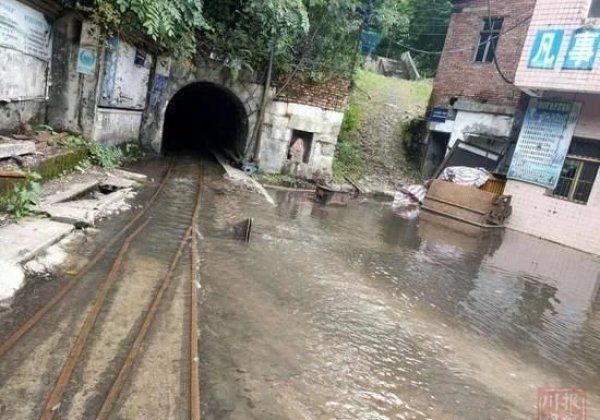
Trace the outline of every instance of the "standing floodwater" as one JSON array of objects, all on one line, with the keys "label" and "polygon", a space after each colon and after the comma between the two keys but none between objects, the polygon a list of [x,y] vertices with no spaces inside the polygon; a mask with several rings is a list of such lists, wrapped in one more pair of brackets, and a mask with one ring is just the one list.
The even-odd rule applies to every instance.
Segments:
[{"label": "standing floodwater", "polygon": [[[258,196],[231,194],[217,184],[206,193],[202,218],[202,270],[201,351],[203,412],[206,418],[297,418],[383,419],[387,418],[478,419],[534,418],[539,388],[577,387],[587,392],[589,418],[600,417],[600,262],[597,258],[511,231],[487,235],[433,218],[412,222],[394,217],[386,203],[354,203],[346,208],[324,207],[312,202],[310,195],[274,191],[278,207],[263,204]],[[232,225],[248,217],[254,217],[253,241],[248,245],[233,240]]]}]

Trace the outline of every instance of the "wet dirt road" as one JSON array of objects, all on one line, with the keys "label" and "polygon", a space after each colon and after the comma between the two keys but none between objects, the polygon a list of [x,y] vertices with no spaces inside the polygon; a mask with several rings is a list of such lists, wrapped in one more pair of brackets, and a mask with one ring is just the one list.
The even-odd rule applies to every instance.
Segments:
[{"label": "wet dirt road", "polygon": [[[587,392],[588,418],[600,418],[600,262],[597,258],[513,232],[487,237],[427,217],[416,223],[394,217],[386,203],[354,202],[347,208],[324,207],[312,202],[311,195],[273,191],[278,206],[269,206],[261,196],[243,191],[222,179],[219,167],[206,161],[197,236],[200,253],[199,301],[200,351],[200,399],[203,419],[504,419],[535,418],[538,389],[545,387],[578,387]],[[151,220],[131,242],[119,274],[94,325],[60,402],[52,407],[55,418],[96,418],[176,253],[190,226],[198,178],[198,161],[179,159],[162,193],[148,214]],[[188,240],[160,307],[109,417],[117,419],[190,419],[190,248]],[[88,312],[123,243],[123,237],[94,269],[10,351],[0,358],[0,419],[38,419]],[[0,313],[0,343],[65,283],[62,279],[33,281],[15,303],[16,310]],[[113,238],[136,211],[105,222],[100,231],[75,247],[65,270],[71,270]],[[233,240],[233,225],[248,217],[255,217],[251,244]],[[159,178],[167,162],[144,163],[141,169]],[[151,185],[139,195],[139,203],[147,202],[157,185]]]}]

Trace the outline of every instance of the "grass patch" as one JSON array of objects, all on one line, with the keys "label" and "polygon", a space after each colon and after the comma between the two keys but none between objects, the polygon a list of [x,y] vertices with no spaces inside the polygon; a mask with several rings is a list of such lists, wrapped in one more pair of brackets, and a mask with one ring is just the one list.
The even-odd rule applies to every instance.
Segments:
[{"label": "grass patch", "polygon": [[42,177],[39,173],[32,171],[28,171],[25,175],[25,179],[16,183],[12,188],[4,192],[0,197],[0,210],[18,219],[33,213],[34,209],[39,203],[42,197],[41,181]]},{"label": "grass patch", "polygon": [[91,166],[98,166],[104,168],[113,168],[135,162],[143,157],[143,153],[138,143],[132,142],[122,144],[115,146],[106,146],[98,142],[88,140],[79,135],[72,135],[63,140],[63,145],[74,150],[83,150],[85,157],[79,164],[76,169],[84,169]]},{"label": "grass patch", "polygon": [[65,147],[65,152],[40,162],[35,170],[24,172],[25,179],[11,180],[1,180],[0,185],[0,212],[6,213],[17,219],[33,214],[42,197],[42,191],[41,182],[65,175],[75,170],[83,170],[94,165],[105,168],[112,168],[135,162],[144,156],[138,143],[126,143],[118,146],[108,147],[96,142],[89,141],[78,135],[70,135],[59,143]]},{"label": "grass patch", "polygon": [[261,173],[253,176],[254,178],[261,183],[268,185],[281,186],[283,187],[299,189],[312,188],[314,185],[307,181],[293,176],[289,174],[281,173]]},{"label": "grass patch", "polygon": [[[333,174],[335,182],[343,182],[346,176],[359,180],[365,176],[380,175],[398,179],[413,178],[417,177],[419,157],[414,145],[418,144],[417,137],[419,133],[411,123],[405,128],[401,121],[422,120],[432,91],[432,82],[428,79],[413,81],[387,77],[365,70],[360,70],[355,74],[354,87],[338,140],[333,167]],[[390,112],[396,114],[398,122],[388,129]]]},{"label": "grass patch", "polygon": [[335,156],[333,164],[333,174],[335,182],[345,182],[345,177],[350,177],[356,179],[360,179],[364,173],[365,161],[363,154],[360,148],[359,138],[361,123],[361,111],[358,105],[351,103],[345,114],[337,144]]}]

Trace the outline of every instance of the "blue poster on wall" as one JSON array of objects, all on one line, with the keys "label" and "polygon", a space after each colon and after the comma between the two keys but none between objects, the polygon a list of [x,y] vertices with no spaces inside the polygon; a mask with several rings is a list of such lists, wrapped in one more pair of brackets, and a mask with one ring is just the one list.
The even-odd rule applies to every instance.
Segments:
[{"label": "blue poster on wall", "polygon": [[530,68],[549,69],[553,69],[556,64],[564,36],[564,30],[560,29],[556,29],[552,30],[539,30],[536,35],[530,56],[528,66]]},{"label": "blue poster on wall", "polygon": [[593,70],[595,63],[598,49],[600,45],[600,30],[596,29],[590,29],[582,28],[575,31],[570,42],[563,68],[565,69],[582,70]]},{"label": "blue poster on wall", "polygon": [[561,102],[532,99],[529,104],[507,178],[528,182],[548,188],[554,189],[557,185],[581,110],[581,103],[573,102]]}]

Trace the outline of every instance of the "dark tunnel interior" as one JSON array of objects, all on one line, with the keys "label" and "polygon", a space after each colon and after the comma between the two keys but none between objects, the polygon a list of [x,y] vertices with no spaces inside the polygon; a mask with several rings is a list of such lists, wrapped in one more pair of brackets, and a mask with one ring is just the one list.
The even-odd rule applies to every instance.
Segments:
[{"label": "dark tunnel interior", "polygon": [[243,156],[248,134],[248,118],[243,104],[235,94],[225,87],[209,82],[197,82],[184,87],[173,96],[167,108],[164,127],[162,148],[164,154],[199,152],[214,149],[221,151],[227,150],[238,156]]}]

